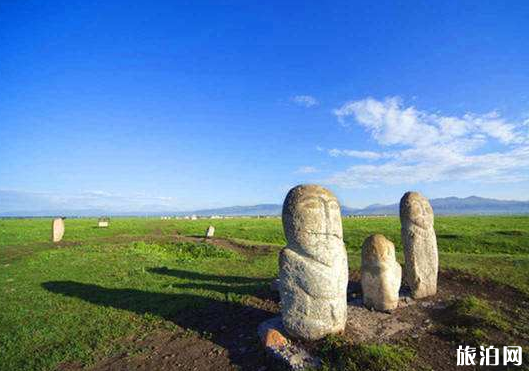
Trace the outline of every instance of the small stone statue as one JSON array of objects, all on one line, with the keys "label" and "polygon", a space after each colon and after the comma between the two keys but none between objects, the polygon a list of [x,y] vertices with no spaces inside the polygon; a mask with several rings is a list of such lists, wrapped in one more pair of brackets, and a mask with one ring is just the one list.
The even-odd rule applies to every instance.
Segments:
[{"label": "small stone statue", "polygon": [[214,237],[215,230],[214,226],[212,226],[210,225],[207,229],[205,234],[205,238],[210,238]]},{"label": "small stone statue", "polygon": [[433,210],[428,200],[417,192],[407,192],[402,198],[400,202],[401,237],[404,248],[405,260],[405,279],[411,290],[412,297],[417,299],[433,295],[437,293],[438,265],[438,252],[435,232],[434,229],[434,217]]},{"label": "small stone statue", "polygon": [[288,242],[281,252],[279,260],[279,288],[281,300],[281,310],[284,327],[291,336],[307,340],[319,339],[329,334],[343,331],[346,323],[347,315],[347,302],[348,266],[346,249],[343,240],[340,207],[336,197],[325,188],[315,185],[300,185],[290,190],[283,204],[282,220],[285,234]]},{"label": "small stone statue", "polygon": [[52,240],[54,243],[59,242],[62,240],[65,231],[64,218],[55,218],[52,223]]},{"label": "small stone statue", "polygon": [[362,250],[361,280],[364,306],[380,311],[390,311],[397,308],[399,300],[399,291],[401,283],[402,271],[401,267],[396,260],[395,253],[395,248],[393,243],[380,234],[376,234],[368,237],[363,243]]}]

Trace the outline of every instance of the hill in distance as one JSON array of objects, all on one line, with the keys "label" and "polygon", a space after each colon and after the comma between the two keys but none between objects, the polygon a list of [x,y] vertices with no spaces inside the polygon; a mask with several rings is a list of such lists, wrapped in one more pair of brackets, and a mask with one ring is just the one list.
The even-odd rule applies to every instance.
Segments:
[{"label": "hill in distance", "polygon": [[[18,211],[0,213],[0,217],[46,217],[55,216],[78,217],[117,216],[159,216],[168,215],[183,216],[187,215],[208,216],[216,215],[221,216],[281,216],[282,204],[260,204],[251,206],[237,206],[180,212],[163,211],[143,212],[114,212],[100,209],[66,210]],[[432,199],[430,201],[435,213],[439,215],[488,215],[511,214],[529,214],[529,201],[513,201],[499,200],[473,196],[465,198],[452,197]],[[400,206],[396,203],[388,205],[375,204],[364,208],[358,209],[342,206],[342,216],[357,215],[398,215]]]}]

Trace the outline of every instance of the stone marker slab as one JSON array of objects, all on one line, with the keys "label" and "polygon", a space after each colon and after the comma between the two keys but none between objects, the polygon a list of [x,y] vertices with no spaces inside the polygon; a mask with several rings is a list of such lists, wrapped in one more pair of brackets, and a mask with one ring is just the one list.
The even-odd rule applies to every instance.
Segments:
[{"label": "stone marker slab", "polygon": [[98,220],[98,227],[101,228],[105,228],[109,227],[109,220],[105,219],[102,219]]}]

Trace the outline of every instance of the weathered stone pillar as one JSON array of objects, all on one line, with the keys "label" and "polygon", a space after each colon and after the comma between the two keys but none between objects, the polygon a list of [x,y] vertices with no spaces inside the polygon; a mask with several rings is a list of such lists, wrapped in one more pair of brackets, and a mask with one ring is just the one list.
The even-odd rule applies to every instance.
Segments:
[{"label": "weathered stone pillar", "polygon": [[212,226],[210,225],[207,229],[205,233],[205,237],[207,238],[211,238],[214,237],[215,230],[214,226]]},{"label": "weathered stone pillar", "polygon": [[328,334],[339,332],[344,329],[347,317],[347,298],[348,271],[347,254],[343,240],[340,207],[336,197],[325,188],[315,185],[300,185],[290,190],[283,204],[282,222],[288,245],[280,252],[279,267],[281,310],[284,327],[291,336],[307,340],[313,340],[321,338]]},{"label": "weathered stone pillar", "polygon": [[435,295],[437,291],[438,265],[439,265],[436,237],[434,229],[434,217],[433,210],[428,200],[417,192],[406,192],[400,202],[401,237],[405,256],[405,279],[411,290],[412,297],[419,298]]},{"label": "weathered stone pillar", "polygon": [[395,253],[395,248],[393,243],[380,234],[376,234],[368,237],[363,243],[362,250],[361,280],[364,306],[380,311],[388,311],[397,308],[399,300],[399,291],[401,283],[402,271],[401,267],[396,260]]},{"label": "weathered stone pillar", "polygon": [[55,244],[55,242],[59,242],[62,240],[65,230],[64,219],[62,218],[55,218],[52,223],[52,240]]}]

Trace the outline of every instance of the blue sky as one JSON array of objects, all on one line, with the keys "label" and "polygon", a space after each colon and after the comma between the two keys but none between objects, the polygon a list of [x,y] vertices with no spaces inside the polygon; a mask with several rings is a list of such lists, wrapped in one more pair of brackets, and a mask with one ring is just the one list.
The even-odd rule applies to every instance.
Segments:
[{"label": "blue sky", "polygon": [[396,202],[405,191],[415,189],[430,197],[478,195],[506,199],[529,200],[529,1],[382,2],[331,1],[327,2],[172,1],[19,1],[0,4],[0,211],[36,209],[50,207],[76,208],[101,207],[116,210],[183,210],[195,208],[281,202],[290,187],[303,182],[321,183],[336,192],[343,204],[354,206]]}]

